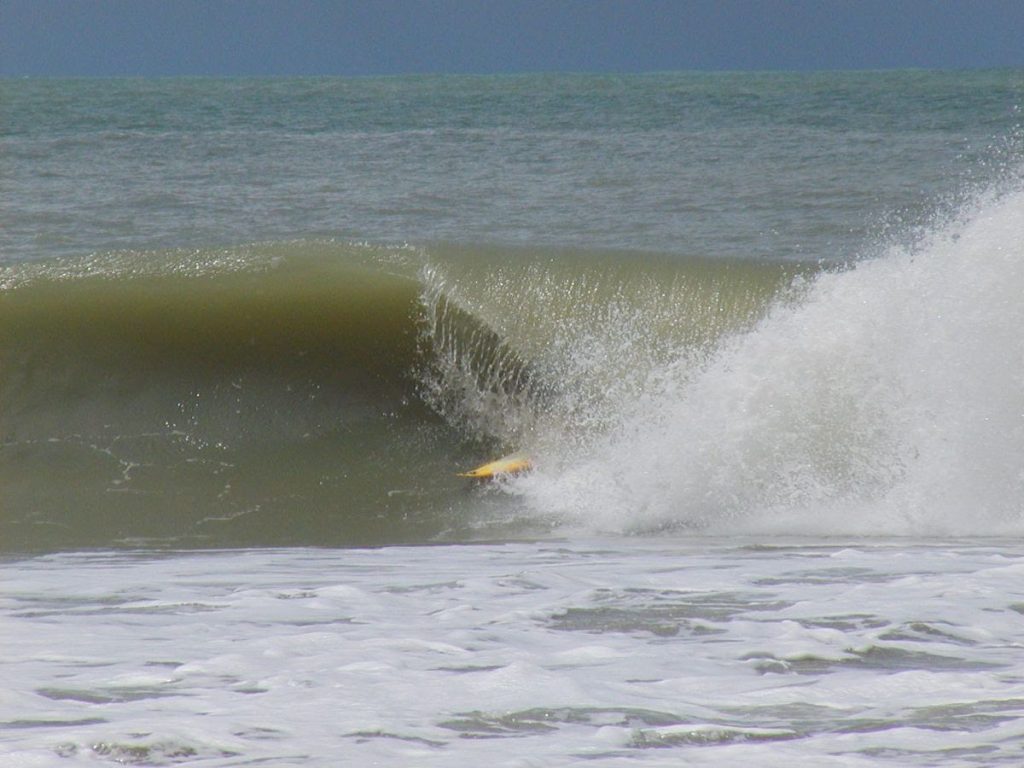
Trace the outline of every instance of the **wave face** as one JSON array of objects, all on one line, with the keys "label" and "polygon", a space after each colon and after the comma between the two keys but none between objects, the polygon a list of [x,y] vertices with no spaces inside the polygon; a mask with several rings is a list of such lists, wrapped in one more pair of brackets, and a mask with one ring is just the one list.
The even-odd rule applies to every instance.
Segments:
[{"label": "wave face", "polygon": [[82,259],[13,264],[0,271],[0,486],[0,524],[5,548],[24,550],[118,545],[215,546],[388,543],[501,535],[538,522],[513,496],[471,490],[453,474],[492,454],[517,447],[550,452],[580,450],[608,431],[623,401],[640,395],[648,374],[681,354],[706,355],[723,336],[750,327],[801,268],[663,259],[626,253],[559,252],[439,246],[428,251],[331,242],[289,242],[211,251],[119,252]]},{"label": "wave face", "polygon": [[623,403],[612,428],[579,454],[546,456],[552,467],[516,483],[516,490],[536,509],[555,514],[562,521],[610,531],[648,531],[668,528],[806,534],[996,535],[1024,530],[1024,241],[1024,193],[1019,191],[975,200],[957,219],[937,225],[913,247],[898,247],[847,270],[817,274],[797,301],[779,302],[750,332],[728,337],[703,361],[683,356],[650,373],[640,401]]}]

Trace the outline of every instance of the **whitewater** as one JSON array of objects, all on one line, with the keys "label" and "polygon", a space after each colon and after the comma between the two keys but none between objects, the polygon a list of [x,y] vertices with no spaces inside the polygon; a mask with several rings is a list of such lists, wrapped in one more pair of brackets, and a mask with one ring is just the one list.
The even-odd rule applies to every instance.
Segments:
[{"label": "whitewater", "polygon": [[1001,541],[843,541],[647,538],[633,541],[576,539],[466,546],[333,550],[261,550],[167,554],[68,553],[6,564],[2,591],[4,763],[13,766],[98,765],[480,765],[752,765],[849,766],[1020,765],[1024,740],[1024,665],[1021,651],[1024,596],[1024,548]]},{"label": "whitewater", "polygon": [[535,505],[604,529],[623,531],[693,526],[720,532],[887,535],[1020,535],[1024,514],[1024,292],[1024,194],[1015,191],[1003,197],[977,201],[912,247],[893,248],[850,269],[818,275],[796,301],[779,303],[755,329],[724,342],[708,361],[674,363],[650,376],[654,384],[628,405],[612,430],[581,460],[574,459],[553,477],[541,472],[517,485]]},{"label": "whitewater", "polygon": [[[0,80],[3,161],[0,245],[0,759],[3,766],[572,766],[1017,766],[1024,763],[1024,205],[1020,71],[282,79]],[[532,472],[474,484],[456,474],[512,450],[530,454]]]}]

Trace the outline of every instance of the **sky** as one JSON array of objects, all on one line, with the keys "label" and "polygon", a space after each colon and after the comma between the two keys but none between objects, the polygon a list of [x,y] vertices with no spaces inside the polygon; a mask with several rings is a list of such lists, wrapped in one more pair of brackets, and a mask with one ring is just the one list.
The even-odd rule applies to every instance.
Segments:
[{"label": "sky", "polygon": [[547,71],[624,72],[683,70],[797,70],[1024,67],[1024,0],[0,0],[0,76],[353,75],[424,73],[502,73]]}]

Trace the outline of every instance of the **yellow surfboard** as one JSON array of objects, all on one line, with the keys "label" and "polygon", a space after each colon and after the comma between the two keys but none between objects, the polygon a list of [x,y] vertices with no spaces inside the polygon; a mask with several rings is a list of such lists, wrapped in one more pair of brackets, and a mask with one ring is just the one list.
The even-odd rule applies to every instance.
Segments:
[{"label": "yellow surfboard", "polygon": [[516,453],[501,458],[464,473],[458,473],[458,476],[476,479],[492,479],[504,475],[513,475],[522,473],[531,469],[533,465],[529,457],[521,453]]}]

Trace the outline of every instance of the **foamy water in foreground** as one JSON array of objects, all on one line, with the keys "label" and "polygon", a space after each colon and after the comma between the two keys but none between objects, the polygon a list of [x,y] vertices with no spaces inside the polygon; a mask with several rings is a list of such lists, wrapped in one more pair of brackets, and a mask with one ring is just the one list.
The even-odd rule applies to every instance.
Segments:
[{"label": "foamy water in foreground", "polygon": [[238,766],[416,765],[421,766],[678,765],[837,766],[1021,765],[1024,755],[1024,546],[995,542],[817,541],[728,541],[700,539],[619,539],[348,550],[294,549],[199,553],[68,553],[8,563],[0,592],[0,723],[4,766],[63,766],[108,764]]}]

